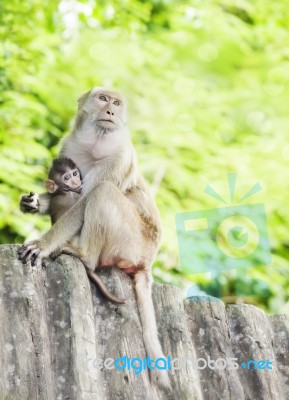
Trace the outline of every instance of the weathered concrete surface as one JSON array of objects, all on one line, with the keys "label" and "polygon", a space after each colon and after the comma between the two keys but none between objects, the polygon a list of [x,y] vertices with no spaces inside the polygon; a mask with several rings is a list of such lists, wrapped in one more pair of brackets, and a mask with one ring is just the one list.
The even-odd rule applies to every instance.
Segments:
[{"label": "weathered concrete surface", "polygon": [[[197,354],[198,359],[202,358],[216,360],[220,358],[226,359],[232,359],[234,356],[232,352],[230,337],[230,333],[227,320],[224,303],[213,298],[207,297],[200,297],[185,300],[185,305],[187,313],[187,322]],[[241,385],[237,370],[228,368],[222,369],[203,368],[200,372],[201,383],[204,390],[204,398],[207,400],[225,399],[232,400],[236,399],[241,400],[245,399],[243,389]],[[201,368],[205,363],[200,363]],[[210,387],[207,386],[210,381]]]},{"label": "weathered concrete surface", "polygon": [[[211,298],[192,298],[184,301],[178,288],[168,285],[154,285],[153,296],[159,327],[160,338],[166,355],[183,360],[183,367],[170,372],[173,391],[167,393],[151,386],[147,369],[137,376],[133,370],[100,369],[97,365],[98,359],[116,358],[126,356],[144,358],[146,354],[142,338],[142,332],[131,279],[115,268],[98,271],[99,275],[114,294],[127,298],[127,304],[117,305],[107,301],[88,280],[83,265],[72,257],[63,256],[46,268],[42,267],[33,268],[17,260],[17,245],[1,245],[0,250],[0,400],[139,400],[144,399],[219,400],[284,400],[289,398],[289,315],[280,315],[269,317],[255,307],[246,305],[230,306],[226,309],[223,303]],[[250,360],[270,360],[274,369],[233,368],[223,368],[224,361],[218,361],[220,368],[197,369],[196,364],[203,368],[205,360],[229,359],[236,357],[239,365]],[[179,366],[180,362],[174,361],[172,365]]]}]

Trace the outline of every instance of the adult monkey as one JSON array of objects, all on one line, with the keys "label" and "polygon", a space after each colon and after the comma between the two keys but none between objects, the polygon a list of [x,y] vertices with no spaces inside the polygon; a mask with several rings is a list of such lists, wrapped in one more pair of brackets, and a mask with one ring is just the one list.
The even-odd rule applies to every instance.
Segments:
[{"label": "adult monkey", "polygon": [[[161,235],[161,225],[158,211],[145,183],[138,170],[136,158],[127,126],[127,116],[125,99],[117,93],[103,88],[94,88],[80,98],[75,126],[72,132],[63,142],[60,156],[72,159],[79,168],[84,179],[81,199],[56,222],[51,229],[38,240],[23,245],[20,251],[20,258],[25,262],[31,260],[35,262],[62,246],[75,235],[79,233],[79,245],[89,260],[89,264],[93,263],[95,267],[115,264],[134,277],[137,299],[143,330],[144,343],[149,356],[154,359],[164,357],[158,337],[157,328],[151,293],[151,267],[159,247]],[[164,387],[171,387],[167,371],[154,369],[151,374],[152,381]],[[25,202],[20,203],[22,210],[29,211],[41,210],[42,214],[49,206],[46,195],[36,199],[36,209],[31,210]]]}]

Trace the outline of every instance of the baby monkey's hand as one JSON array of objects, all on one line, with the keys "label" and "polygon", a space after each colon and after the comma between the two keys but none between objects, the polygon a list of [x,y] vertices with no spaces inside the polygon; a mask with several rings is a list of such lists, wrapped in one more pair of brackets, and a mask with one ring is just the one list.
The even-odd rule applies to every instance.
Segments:
[{"label": "baby monkey's hand", "polygon": [[39,202],[38,200],[39,196],[33,192],[29,192],[31,193],[28,195],[22,195],[21,199],[20,200],[20,210],[24,213],[35,213],[39,212]]}]

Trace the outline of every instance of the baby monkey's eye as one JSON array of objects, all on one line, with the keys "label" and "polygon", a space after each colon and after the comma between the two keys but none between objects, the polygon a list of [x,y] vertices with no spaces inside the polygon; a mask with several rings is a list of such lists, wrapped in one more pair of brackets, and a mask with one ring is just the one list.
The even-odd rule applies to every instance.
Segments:
[{"label": "baby monkey's eye", "polygon": [[77,176],[78,175],[78,171],[74,171],[73,174],[73,176]]},{"label": "baby monkey's eye", "polygon": [[99,99],[103,101],[107,101],[106,97],[104,95],[100,95],[99,98]]},{"label": "baby monkey's eye", "polygon": [[64,178],[65,182],[66,181],[70,179],[70,175],[65,175]]},{"label": "baby monkey's eye", "polygon": [[119,106],[120,104],[121,103],[117,100],[113,102],[114,105]]}]

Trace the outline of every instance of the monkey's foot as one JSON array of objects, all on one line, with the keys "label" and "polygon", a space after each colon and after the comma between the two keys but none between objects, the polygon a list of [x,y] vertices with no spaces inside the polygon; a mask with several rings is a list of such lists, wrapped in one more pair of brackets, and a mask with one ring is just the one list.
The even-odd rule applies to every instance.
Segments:
[{"label": "monkey's foot", "polygon": [[40,259],[42,258],[41,249],[39,245],[39,241],[36,241],[36,240],[22,245],[18,252],[19,258],[24,264],[26,264],[30,261],[32,266],[35,266]]}]

